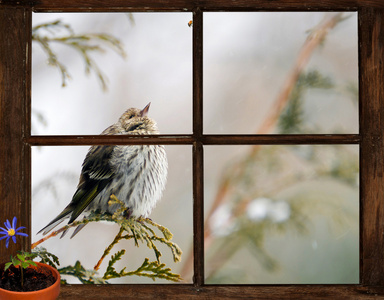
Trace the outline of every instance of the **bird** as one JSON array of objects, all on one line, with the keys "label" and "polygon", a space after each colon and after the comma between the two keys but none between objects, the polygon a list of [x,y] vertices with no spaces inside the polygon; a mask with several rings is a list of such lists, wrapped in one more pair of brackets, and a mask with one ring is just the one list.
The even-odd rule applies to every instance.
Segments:
[{"label": "bird", "polygon": [[[167,180],[168,162],[164,146],[160,145],[95,145],[90,147],[83,162],[78,186],[70,202],[61,213],[37,233],[45,235],[62,222],[69,218],[68,224],[72,224],[81,214],[86,218],[89,213],[93,211],[112,214],[120,208],[119,204],[108,205],[112,193],[128,208],[124,215],[128,217],[148,217],[162,195]],[[123,113],[117,122],[104,130],[100,135],[144,135],[159,134],[156,122],[148,116],[150,102],[144,109],[130,108]],[[71,239],[86,225],[81,223],[72,234]],[[68,229],[63,232],[61,239],[66,233]]]}]

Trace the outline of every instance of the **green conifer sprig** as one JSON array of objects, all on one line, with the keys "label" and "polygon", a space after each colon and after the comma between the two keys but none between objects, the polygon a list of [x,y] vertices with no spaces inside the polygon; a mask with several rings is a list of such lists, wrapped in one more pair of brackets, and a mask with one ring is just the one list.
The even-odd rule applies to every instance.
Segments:
[{"label": "green conifer sprig", "polygon": [[[107,282],[102,278],[97,275],[97,271],[93,270],[88,270],[84,268],[80,262],[81,261],[76,261],[75,265],[73,266],[69,266],[62,268],[58,269],[59,273],[62,275],[68,275],[73,276],[80,280],[81,283],[86,284],[105,284],[109,283]],[[67,283],[66,280],[62,280],[62,283]]]},{"label": "green conifer sprig", "polygon": [[[165,227],[156,223],[150,219],[146,218],[128,218],[126,214],[128,210],[124,203],[112,195],[109,204],[119,206],[113,215],[106,213],[92,212],[87,218],[80,221],[76,221],[63,227],[51,234],[51,238],[72,227],[91,222],[107,221],[117,223],[120,227],[119,231],[113,240],[104,251],[99,261],[96,265],[93,270],[86,270],[78,260],[74,266],[69,266],[59,269],[60,274],[73,276],[77,278],[84,284],[106,284],[108,279],[119,278],[129,276],[139,276],[148,277],[154,279],[164,279],[172,281],[182,281],[180,275],[172,273],[171,269],[166,267],[166,265],[159,260],[162,254],[158,248],[158,244],[162,244],[168,247],[171,251],[174,262],[180,262],[182,252],[178,245],[172,242],[172,233]],[[135,246],[139,247],[142,242],[146,244],[148,248],[153,250],[156,258],[155,262],[146,258],[140,267],[133,271],[126,271],[125,267],[117,272],[114,266],[116,262],[120,260],[125,253],[124,249],[119,251],[110,257],[107,268],[103,276],[99,277],[97,272],[102,262],[111,252],[114,246],[122,240],[129,240],[134,239]],[[43,248],[34,248],[34,252],[38,254],[42,259],[57,268],[59,264],[58,258],[54,255],[48,252]],[[34,244],[37,245],[46,240],[46,237]],[[155,230],[156,228],[162,233],[162,237],[158,235]]]},{"label": "green conifer sprig", "polygon": [[101,84],[103,90],[107,90],[107,84],[106,77],[98,66],[96,62],[92,57],[91,54],[97,52],[105,52],[105,48],[109,48],[114,51],[122,57],[125,57],[126,55],[120,40],[108,34],[104,33],[93,34],[89,33],[85,34],[76,34],[70,25],[66,24],[59,20],[46,23],[35,26],[32,30],[32,41],[38,42],[48,57],[48,64],[59,69],[61,75],[63,87],[67,85],[67,82],[71,77],[64,64],[58,59],[57,55],[52,49],[52,43],[57,43],[68,46],[75,50],[79,53],[85,64],[85,70],[86,74],[95,73]]},{"label": "green conifer sprig", "polygon": [[60,266],[59,258],[57,256],[53,254],[48,252],[45,247],[37,247],[33,249],[33,253],[37,255],[41,260],[40,262],[43,263],[47,264],[55,268],[59,268],[57,267]]},{"label": "green conifer sprig", "polygon": [[[169,230],[163,226],[156,223],[148,218],[138,218],[140,219],[129,218],[127,219],[124,214],[127,209],[124,203],[118,199],[117,199],[115,195],[111,195],[110,201],[109,205],[117,204],[121,206],[112,216],[112,220],[117,223],[127,232],[132,233],[121,237],[125,239],[129,239],[133,238],[136,246],[139,246],[139,242],[146,242],[148,248],[152,249],[155,253],[158,262],[160,262],[161,253],[154,242],[159,242],[167,246],[171,249],[173,256],[173,260],[176,262],[180,261],[182,252],[178,245],[172,242],[171,240],[173,236]],[[153,229],[147,225],[150,225],[156,228],[163,234],[164,238],[158,236]]]},{"label": "green conifer sprig", "polygon": [[124,267],[120,272],[117,272],[113,266],[116,261],[120,260],[123,255],[125,254],[125,250],[122,250],[113,255],[110,261],[107,269],[102,279],[109,279],[135,275],[138,276],[148,277],[154,280],[157,278],[165,279],[171,281],[177,282],[181,280],[180,275],[172,273],[170,268],[166,268],[164,263],[160,263],[156,261],[150,262],[148,258],[146,258],[141,266],[137,270],[133,271],[126,272]]},{"label": "green conifer sprig", "polygon": [[289,101],[285,109],[282,113],[279,119],[278,124],[280,133],[284,134],[301,133],[307,133],[310,131],[308,128],[304,128],[305,118],[304,108],[305,97],[305,93],[310,89],[321,89],[328,90],[334,88],[334,85],[331,78],[327,76],[322,75],[318,70],[312,70],[307,72],[300,75],[292,92],[291,92]]}]

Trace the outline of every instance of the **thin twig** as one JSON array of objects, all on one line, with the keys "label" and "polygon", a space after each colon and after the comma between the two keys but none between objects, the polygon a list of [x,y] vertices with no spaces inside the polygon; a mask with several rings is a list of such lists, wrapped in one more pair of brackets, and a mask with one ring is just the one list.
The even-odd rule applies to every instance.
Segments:
[{"label": "thin twig", "polygon": [[55,231],[54,231],[48,235],[41,239],[31,245],[31,249],[33,249],[40,244],[53,237],[58,235],[60,233],[70,228],[70,227],[74,227],[80,224],[81,223],[85,223],[82,221],[76,221],[78,222],[74,222],[68,225],[66,225],[59,229]]},{"label": "thin twig", "polygon": [[115,244],[117,244],[122,237],[122,232],[123,234],[124,228],[122,227],[120,227],[120,229],[118,233],[115,237],[111,244],[106,248],[103,254],[96,265],[95,264],[94,270],[97,271],[99,270],[100,266],[104,259],[110,252],[112,248],[113,248]]}]

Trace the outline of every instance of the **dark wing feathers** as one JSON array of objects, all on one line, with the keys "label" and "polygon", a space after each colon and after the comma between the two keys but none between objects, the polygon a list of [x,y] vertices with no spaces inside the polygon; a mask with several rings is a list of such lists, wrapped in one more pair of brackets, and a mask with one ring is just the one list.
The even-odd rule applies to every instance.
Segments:
[{"label": "dark wing feathers", "polygon": [[109,162],[113,152],[115,146],[93,146],[88,152],[86,157],[83,163],[82,174],[90,179],[99,180],[105,179],[109,179],[113,175],[114,171],[113,171]]},{"label": "dark wing feathers", "polygon": [[78,187],[71,201],[65,209],[53,220],[45,227],[40,232],[44,231],[44,235],[64,220],[70,213],[71,215],[68,224],[73,222],[77,218],[112,179],[114,175],[114,171],[109,163],[115,146],[92,146],[88,152],[83,164],[82,171]]}]

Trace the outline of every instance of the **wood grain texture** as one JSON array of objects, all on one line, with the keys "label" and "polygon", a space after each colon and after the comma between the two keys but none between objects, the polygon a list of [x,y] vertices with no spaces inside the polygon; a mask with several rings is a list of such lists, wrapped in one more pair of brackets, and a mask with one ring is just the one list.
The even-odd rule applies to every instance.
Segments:
[{"label": "wood grain texture", "polygon": [[198,10],[193,13],[193,26],[192,24],[193,32],[193,133],[195,138],[200,139],[203,134],[203,16],[202,11]]},{"label": "wood grain texture", "polygon": [[[330,135],[326,134],[312,135],[302,135],[298,134],[286,135],[208,135],[200,134],[198,140],[205,145],[250,145],[255,144],[265,145],[278,144],[282,145],[295,144],[359,144],[361,139],[359,134],[350,134]],[[156,135],[143,137],[141,136],[113,136],[99,135],[67,136],[32,136],[25,141],[32,146],[65,145],[103,145],[110,144],[114,145],[135,144],[161,144],[165,145],[180,144],[193,144],[197,138],[193,135]]]},{"label": "wood grain texture", "polygon": [[[0,52],[0,184],[0,224],[2,225],[7,218],[12,222],[14,215],[19,219],[17,226],[26,226],[29,232],[31,216],[29,199],[30,185],[29,169],[30,163],[30,148],[22,141],[26,134],[31,131],[26,117],[29,110],[30,96],[30,87],[28,79],[30,75],[30,52],[31,26],[31,12],[23,8],[17,9],[0,7],[0,39],[1,43]],[[30,249],[30,237],[26,238],[18,237],[16,246],[12,241],[8,249],[4,248],[3,241],[0,247],[0,255],[1,261],[8,260],[10,254],[21,248]]]},{"label": "wood grain texture", "polygon": [[113,145],[146,144],[160,144],[164,145],[177,144],[191,144],[194,142],[194,138],[190,135],[162,135],[140,136],[118,135],[114,136],[108,135],[87,135],[81,136],[68,135],[64,136],[32,136],[25,141],[32,146],[57,145],[63,146],[66,145],[106,145],[108,144]]},{"label": "wood grain texture", "polygon": [[[228,0],[196,1],[178,0],[148,1],[118,0],[112,1],[90,0],[52,0],[22,1],[0,0],[0,202],[0,226],[6,218],[18,217],[22,225],[30,226],[30,145],[86,145],[110,143],[123,144],[135,143],[139,140],[118,137],[102,138],[98,136],[67,137],[29,137],[30,127],[30,57],[31,11],[145,11],[149,10],[166,11],[209,11],[217,9],[240,10],[359,10],[360,76],[360,135],[324,135],[302,136],[298,135],[270,136],[235,136],[201,135],[202,120],[195,122],[194,129],[199,134],[180,136],[165,136],[142,138],[142,143],[185,144],[194,144],[194,173],[198,175],[194,178],[195,209],[194,231],[197,242],[195,246],[195,285],[106,285],[102,286],[76,285],[63,286],[59,299],[232,299],[236,298],[251,299],[376,299],[384,296],[384,85],[384,0],[314,0],[304,1],[284,0],[236,1]],[[201,228],[203,213],[202,201],[203,181],[203,144],[286,144],[304,143],[319,144],[360,144],[361,158],[361,285],[283,285],[251,286],[205,286],[203,276],[204,264]],[[5,260],[16,249],[29,247],[30,241],[30,237],[5,251],[5,247],[0,247],[0,259]],[[199,96],[194,99],[196,108],[200,106]],[[202,85],[196,94],[202,93]],[[195,75],[195,80],[202,80]]]},{"label": "wood grain texture", "polygon": [[367,7],[384,8],[384,2],[381,0],[324,0],[320,1],[316,0],[308,0],[304,1],[298,0],[253,0],[255,1],[239,0],[235,1],[231,0],[161,0],[163,1],[149,0],[138,1],[136,0],[116,0],[112,1],[94,0],[68,0],[64,1],[58,0],[21,0],[17,1],[13,0],[0,0],[0,5],[12,7],[17,6],[32,7],[35,12],[73,12],[77,11],[88,12],[115,11],[193,11],[198,8],[203,11],[230,10],[235,11],[282,10],[298,11],[319,10],[339,10],[343,11],[350,10],[355,10],[360,7]]},{"label": "wood grain texture", "polygon": [[372,285],[384,285],[384,168],[384,54],[384,9],[363,8],[360,12],[359,17],[360,34],[359,38],[360,42],[360,106],[362,143],[361,148],[361,227],[361,283]]},{"label": "wood grain texture", "polygon": [[[240,0],[235,1],[231,0],[163,0],[162,1],[148,0],[139,1],[133,0],[116,0],[112,1],[92,0],[53,1],[53,0],[36,0],[33,5],[34,11],[123,11],[148,11],[148,9],[159,11],[193,11],[198,8],[203,11],[224,10],[242,11],[249,10],[286,10],[297,11],[320,10],[354,10],[359,7],[384,7],[383,0],[324,0],[320,1],[316,0],[308,0],[304,1],[298,0],[256,0],[254,1]],[[7,4],[13,0],[0,0]],[[27,3],[31,1],[24,1]]]},{"label": "wood grain texture", "polygon": [[182,300],[191,299],[218,299],[222,300],[243,299],[263,299],[267,300],[302,299],[338,299],[352,300],[367,299],[379,299],[384,295],[384,291],[383,287],[366,287],[355,285],[288,285],[274,286],[270,285],[252,286],[229,286],[210,286],[194,287],[190,285],[109,285],[105,286],[73,285],[68,286],[62,286],[60,295],[58,300],[75,299],[135,299],[178,299]]},{"label": "wood grain texture", "polygon": [[[193,199],[194,197],[193,206],[193,271],[193,279],[194,285],[198,287],[204,284],[205,277],[204,274],[204,197],[204,160],[203,145],[198,141],[193,148]],[[185,253],[186,256],[189,253]],[[189,268],[189,265],[185,266]]]},{"label": "wood grain texture", "polygon": [[204,159],[203,146],[201,139],[203,132],[203,51],[203,16],[201,11],[198,10],[193,13],[193,97],[193,134],[194,138],[193,151],[193,234],[193,266],[194,270],[193,281],[196,286],[201,286],[204,282],[204,194]]}]

